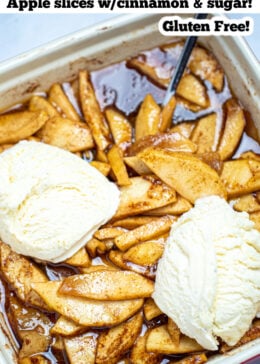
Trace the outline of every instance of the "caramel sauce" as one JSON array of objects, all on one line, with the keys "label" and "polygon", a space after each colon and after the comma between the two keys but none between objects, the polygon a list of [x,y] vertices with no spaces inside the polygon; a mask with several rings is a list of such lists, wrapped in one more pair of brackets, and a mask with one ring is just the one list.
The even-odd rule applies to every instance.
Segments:
[{"label": "caramel sauce", "polygon": [[135,114],[139,106],[147,93],[151,93],[159,104],[162,101],[165,91],[154,84],[144,75],[141,74],[137,71],[128,67],[126,62],[123,62],[91,73],[91,80],[96,93],[96,95],[102,110],[103,110],[108,106],[113,105],[114,106],[128,116]]},{"label": "caramel sauce", "polygon": [[[158,104],[161,104],[164,98],[166,90],[158,86],[146,76],[142,74],[134,68],[129,67],[126,61],[122,62],[91,73],[91,79],[99,103],[102,111],[109,106],[113,106],[129,117],[130,121],[134,122],[134,118],[137,113],[141,103],[147,93],[151,93]],[[232,92],[225,77],[223,90],[217,93],[210,83],[206,81],[204,83],[206,87],[209,100],[209,107],[195,112],[191,111],[182,104],[178,104],[174,113],[173,123],[179,123],[183,121],[192,121],[209,114],[213,112],[217,113],[217,121],[218,137],[215,142],[215,147],[217,147],[219,137],[221,134],[224,115],[223,106],[227,100],[232,97]],[[172,52],[166,52],[162,49],[158,48],[140,54],[140,58],[145,60],[148,64],[155,67],[158,74],[164,78],[168,78],[172,75],[182,48],[178,44]],[[15,295],[11,287],[9,287],[2,276],[0,276],[0,310],[13,336],[13,340],[18,348],[21,343],[15,331],[15,326],[8,317],[8,297]],[[47,276],[50,280],[59,280],[70,275],[80,273],[77,268],[64,264],[41,264],[40,266],[45,272]],[[240,143],[234,156],[235,158],[245,151],[250,150],[260,154],[260,145],[251,137],[244,133]],[[46,353],[38,353],[45,357],[52,364],[68,364],[69,362],[65,352],[50,347]],[[73,91],[72,84],[64,83],[63,88],[75,108],[81,113],[77,96]],[[167,322],[167,317],[163,315],[149,322],[145,321],[143,328],[143,333],[148,329],[163,324]],[[139,266],[139,270],[141,274],[145,274],[151,278],[155,277],[156,266],[150,267],[145,267]],[[104,256],[93,258],[92,265],[111,265],[112,263]],[[163,356],[161,364],[165,364],[174,359],[183,357],[181,355]],[[11,112],[22,110],[26,107],[22,104],[20,104],[7,111]],[[83,159],[89,161],[93,159],[93,153],[89,152]],[[32,329],[35,325],[35,319],[28,323],[28,327]],[[92,331],[96,336],[102,329]],[[133,264],[129,262],[129,270]],[[41,325],[40,321],[36,324]],[[136,264],[134,269],[138,268]],[[42,330],[46,330],[45,326]]]},{"label": "caramel sauce", "polygon": [[[151,93],[158,104],[162,104],[166,90],[158,86],[146,76],[135,69],[128,67],[127,62],[122,62],[91,73],[91,79],[94,89],[101,108],[104,111],[106,107],[113,106],[129,117],[129,120],[133,122],[141,103],[147,93]],[[224,113],[223,106],[227,100],[231,98],[233,94],[225,76],[223,89],[221,92],[217,92],[208,81],[204,81],[209,99],[209,107],[195,112],[190,110],[180,103],[177,103],[173,118],[173,124],[188,121],[193,121],[210,114],[214,112],[217,114],[217,130],[215,143],[214,147],[217,148],[223,125]],[[156,67],[157,74],[164,78],[171,77],[181,51],[181,47],[177,45],[173,49],[175,51],[166,52],[159,48],[150,51],[144,52],[140,55],[149,65]],[[238,148],[239,152],[238,157],[243,151],[250,150],[260,154],[260,145],[245,133]]]},{"label": "caramel sauce", "polygon": [[49,279],[50,280],[54,281],[56,280],[60,280],[66,277],[70,276],[74,274],[79,274],[79,270],[75,267],[65,264],[50,264],[51,263],[44,265],[43,271],[44,269],[45,273]]}]

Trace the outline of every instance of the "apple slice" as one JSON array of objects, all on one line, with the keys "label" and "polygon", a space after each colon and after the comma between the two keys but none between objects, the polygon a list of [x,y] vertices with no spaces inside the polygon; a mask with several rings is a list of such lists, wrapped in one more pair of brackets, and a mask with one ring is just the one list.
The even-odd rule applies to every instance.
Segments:
[{"label": "apple slice", "polygon": [[126,320],[139,310],[143,304],[143,299],[128,300],[120,301],[105,301],[89,300],[84,298],[61,295],[59,292],[62,282],[60,281],[50,281],[45,283],[36,283],[32,284],[32,287],[46,303],[51,309],[72,320],[78,324],[85,326],[96,327],[104,327],[116,325]]},{"label": "apple slice", "polygon": [[193,204],[198,198],[210,195],[218,195],[226,199],[227,194],[226,190],[217,172],[208,165],[193,155],[187,153],[167,151],[159,148],[149,148],[138,154],[138,157],[163,181],[178,192],[182,196],[187,199]]},{"label": "apple slice", "polygon": [[246,123],[244,113],[242,109],[237,102],[233,99],[227,101],[226,105],[226,109],[227,115],[223,134],[219,144],[218,151],[222,160],[225,160],[232,156],[242,136]]},{"label": "apple slice", "polygon": [[97,300],[104,300],[115,301],[132,299],[150,297],[154,289],[154,283],[150,280],[137,273],[128,271],[120,271],[105,270],[88,273],[89,274],[80,274],[71,276],[64,279],[58,292],[65,295],[80,297]]}]

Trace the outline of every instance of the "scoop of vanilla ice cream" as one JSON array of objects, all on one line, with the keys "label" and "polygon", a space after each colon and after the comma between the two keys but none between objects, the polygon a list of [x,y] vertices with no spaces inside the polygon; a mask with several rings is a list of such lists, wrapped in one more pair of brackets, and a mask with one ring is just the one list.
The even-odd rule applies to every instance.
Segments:
[{"label": "scoop of vanilla ice cream", "polygon": [[22,141],[13,147],[0,154],[0,236],[3,241],[11,246],[13,250],[24,255],[56,263],[64,260],[71,256],[87,242],[98,228],[112,217],[119,205],[119,191],[116,185],[106,179],[100,172],[78,157],[69,152],[43,143]]},{"label": "scoop of vanilla ice cream", "polygon": [[173,225],[163,255],[158,264],[153,297],[156,303],[163,312],[173,319],[183,333],[194,339],[207,350],[215,350],[219,347],[217,337],[222,338],[228,345],[235,345],[243,335],[247,331],[259,308],[260,300],[260,234],[254,227],[254,223],[249,220],[248,214],[235,212],[225,200],[214,195],[197,200],[194,208],[180,217]]}]

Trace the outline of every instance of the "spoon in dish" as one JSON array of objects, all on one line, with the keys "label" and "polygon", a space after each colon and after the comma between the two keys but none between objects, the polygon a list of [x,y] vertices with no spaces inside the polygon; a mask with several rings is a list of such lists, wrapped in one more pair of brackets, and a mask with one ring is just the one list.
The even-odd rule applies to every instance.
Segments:
[{"label": "spoon in dish", "polygon": [[[177,88],[186,66],[190,57],[192,51],[195,45],[197,40],[197,36],[189,36],[186,40],[181,54],[171,80],[168,87],[162,104],[164,106],[168,103],[172,96],[174,96]],[[195,19],[203,19],[207,18],[207,14],[196,14]]]}]

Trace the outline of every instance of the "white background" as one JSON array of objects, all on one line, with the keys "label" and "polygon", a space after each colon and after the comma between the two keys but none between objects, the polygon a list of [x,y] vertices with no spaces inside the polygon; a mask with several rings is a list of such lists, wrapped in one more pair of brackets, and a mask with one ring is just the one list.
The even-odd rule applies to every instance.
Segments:
[{"label": "white background", "polygon": [[[121,16],[123,15],[109,13],[105,14],[22,14],[0,14],[0,62],[9,58],[17,55],[65,35],[74,32],[83,28],[89,27],[102,21],[110,19],[113,17]],[[256,56],[260,61],[260,14],[229,14],[229,18],[241,18],[243,15],[252,17],[254,19],[255,27],[253,35],[245,37]]]}]

